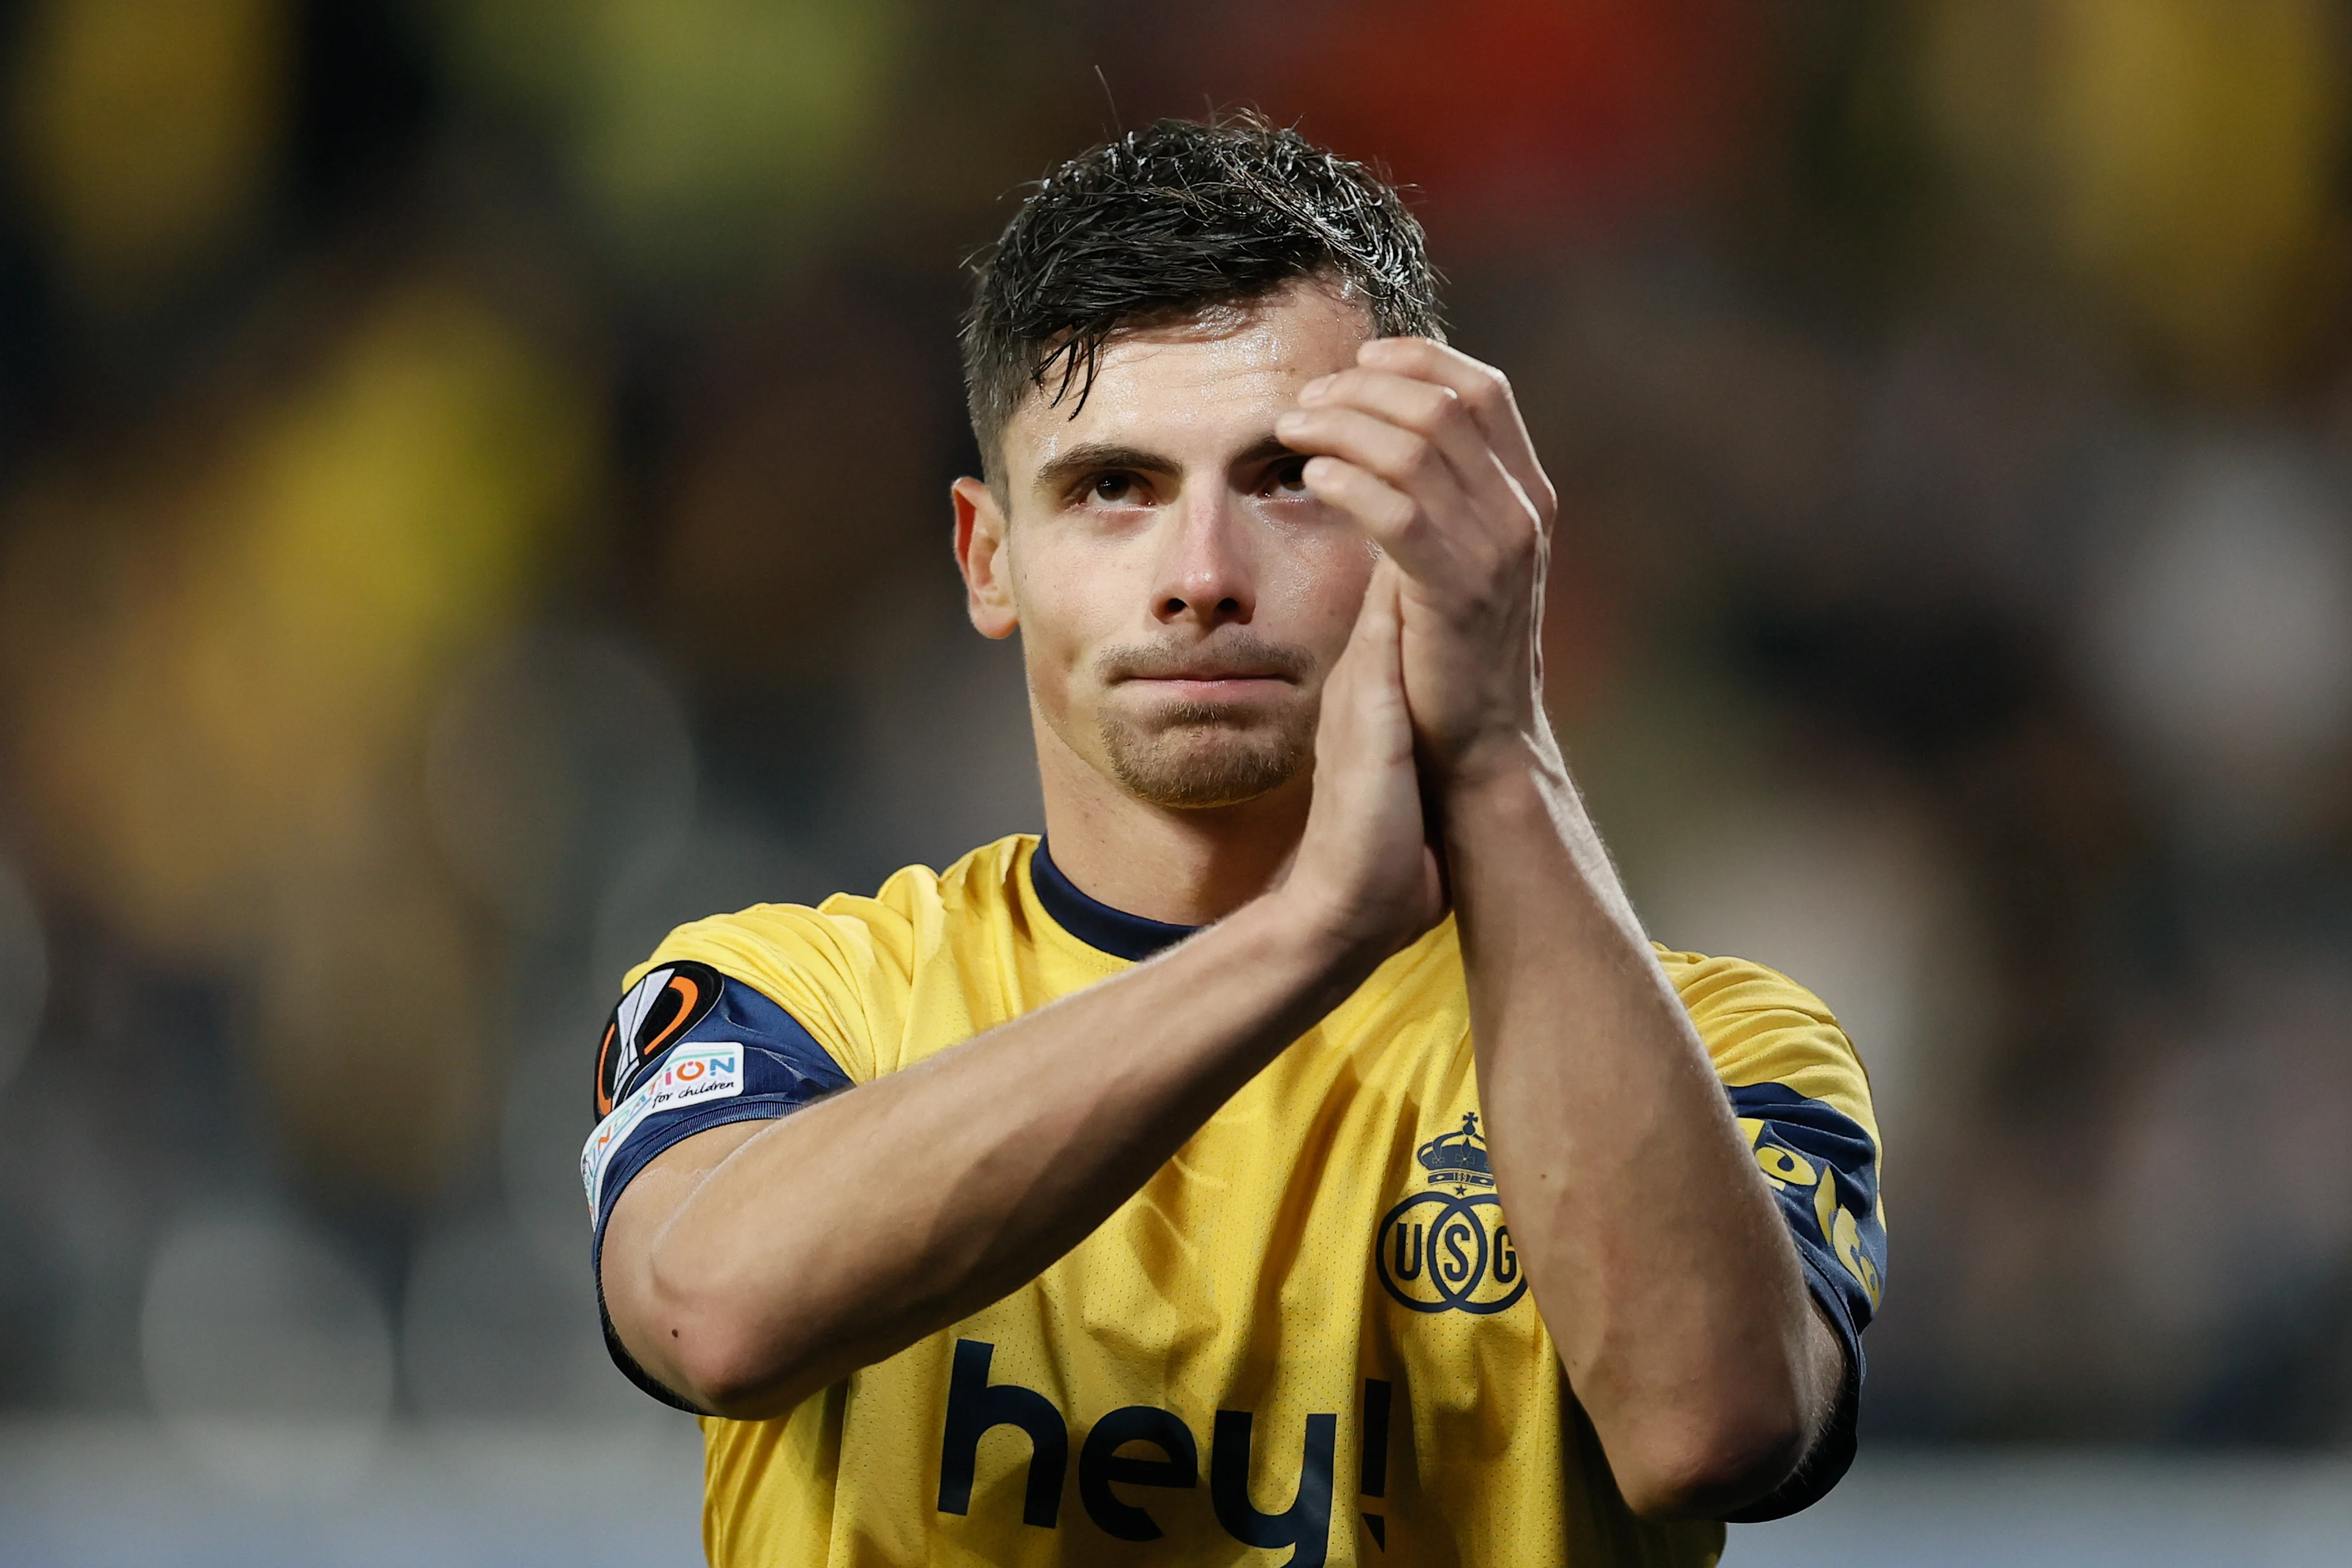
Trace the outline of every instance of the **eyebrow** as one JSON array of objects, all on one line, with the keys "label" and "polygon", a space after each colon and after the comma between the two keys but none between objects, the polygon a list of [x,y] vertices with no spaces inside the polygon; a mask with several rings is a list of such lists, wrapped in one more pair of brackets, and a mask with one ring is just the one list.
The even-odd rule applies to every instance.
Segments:
[{"label": "eyebrow", "polygon": [[1039,467],[1034,482],[1042,490],[1059,491],[1086,474],[1121,470],[1158,474],[1173,474],[1181,467],[1169,458],[1137,447],[1113,443],[1086,443],[1068,449]]},{"label": "eyebrow", "polygon": [[[1166,475],[1178,473],[1182,466],[1168,457],[1125,444],[1097,442],[1073,447],[1039,467],[1034,482],[1040,489],[1057,492],[1087,474],[1120,471]],[[1234,466],[1242,467],[1300,455],[1271,434],[1234,457]]]}]

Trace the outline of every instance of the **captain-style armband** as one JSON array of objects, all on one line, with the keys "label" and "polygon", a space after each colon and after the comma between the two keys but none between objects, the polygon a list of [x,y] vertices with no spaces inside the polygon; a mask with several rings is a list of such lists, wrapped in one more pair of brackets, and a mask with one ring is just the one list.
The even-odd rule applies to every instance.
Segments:
[{"label": "captain-style armband", "polygon": [[658,963],[628,990],[608,1020],[598,1050],[594,1091],[600,1121],[581,1152],[581,1174],[592,1224],[592,1260],[607,1345],[619,1369],[647,1394],[681,1408],[690,1408],[645,1374],[617,1341],[604,1308],[600,1254],[613,1206],[630,1181],[661,1152],[688,1137],[730,1122],[780,1118],[853,1082],[813,1036],[778,1004],[751,986],[698,962]]},{"label": "captain-style armband", "polygon": [[608,1021],[599,1047],[595,1085],[596,1108],[603,1119],[583,1147],[580,1173],[598,1242],[614,1202],[634,1175],[662,1151],[688,1136],[732,1121],[776,1117],[850,1085],[851,1080],[805,1027],[760,991],[699,963],[679,962],[657,965],[627,992]]},{"label": "captain-style armband", "polygon": [[1878,1150],[1870,1133],[1841,1110],[1776,1081],[1728,1089],[1739,1128],[1771,1187],[1806,1274],[1809,1288],[1844,1351],[1844,1374],[1832,1422],[1800,1470],[1770,1496],[1727,1518],[1727,1522],[1759,1522],[1793,1514],[1826,1495],[1850,1467],[1856,1447],[1856,1418],[1864,1366],[1860,1337],[1880,1301],[1886,1259],[1886,1237],[1878,1191]]}]

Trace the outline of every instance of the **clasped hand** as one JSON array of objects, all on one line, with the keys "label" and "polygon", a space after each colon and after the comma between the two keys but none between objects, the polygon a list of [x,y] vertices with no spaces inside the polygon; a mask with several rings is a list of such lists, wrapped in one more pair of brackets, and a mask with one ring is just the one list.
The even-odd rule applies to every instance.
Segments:
[{"label": "clasped hand", "polygon": [[1325,685],[1313,809],[1290,880],[1323,895],[1351,939],[1388,949],[1443,914],[1442,817],[1448,805],[1503,771],[1552,755],[1541,702],[1537,640],[1556,494],[1538,462],[1507,383],[1496,370],[1430,340],[1400,337],[1366,342],[1355,367],[1311,382],[1275,427],[1286,446],[1312,456],[1303,474],[1310,489],[1353,519],[1382,553],[1349,645]]}]

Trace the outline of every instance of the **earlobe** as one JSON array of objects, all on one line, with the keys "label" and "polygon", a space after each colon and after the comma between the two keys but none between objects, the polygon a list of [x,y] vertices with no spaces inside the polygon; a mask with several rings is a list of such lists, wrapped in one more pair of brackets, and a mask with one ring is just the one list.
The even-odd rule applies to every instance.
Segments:
[{"label": "earlobe", "polygon": [[1018,619],[1007,571],[1005,519],[993,491],[982,480],[969,476],[957,479],[951,488],[954,525],[953,548],[967,590],[967,611],[973,626],[985,637],[1000,640],[1017,630]]}]

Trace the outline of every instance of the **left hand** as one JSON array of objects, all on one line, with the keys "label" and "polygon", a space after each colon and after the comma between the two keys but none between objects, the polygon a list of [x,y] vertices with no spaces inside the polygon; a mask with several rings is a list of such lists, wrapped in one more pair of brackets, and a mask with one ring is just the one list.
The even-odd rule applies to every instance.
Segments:
[{"label": "left hand", "polygon": [[1365,963],[1363,973],[1443,918],[1445,903],[1442,865],[1430,843],[1416,762],[1416,741],[1402,680],[1398,602],[1400,572],[1385,561],[1375,569],[1347,648],[1325,684],[1316,742],[1315,786],[1305,831],[1276,896],[1292,903],[1284,923],[1293,929],[1328,931]]},{"label": "left hand", "polygon": [[1349,514],[1400,570],[1401,655],[1404,689],[1423,763],[1444,781],[1472,779],[1545,735],[1537,640],[1541,624],[1543,578],[1558,500],[1535,455],[1509,387],[1502,374],[1444,345],[1415,337],[1365,342],[1356,366],[1309,384],[1276,423],[1276,436],[1294,450],[1312,454],[1303,477],[1315,494]]}]

